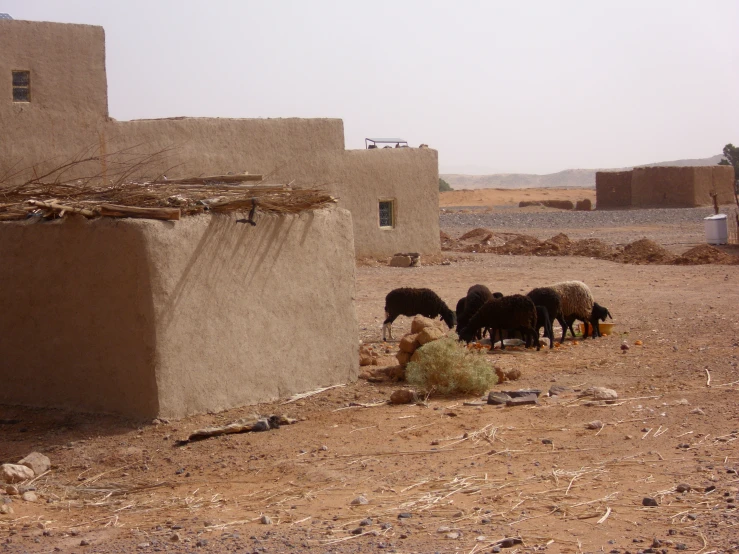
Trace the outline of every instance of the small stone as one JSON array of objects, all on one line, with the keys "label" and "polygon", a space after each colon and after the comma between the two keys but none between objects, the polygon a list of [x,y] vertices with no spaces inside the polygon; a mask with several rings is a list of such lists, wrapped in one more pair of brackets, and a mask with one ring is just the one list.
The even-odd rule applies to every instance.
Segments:
[{"label": "small stone", "polygon": [[537,396],[535,394],[531,394],[531,395],[514,398],[506,402],[506,406],[511,407],[526,405],[537,405],[539,404]]},{"label": "small stone", "polygon": [[677,543],[675,547],[676,549],[681,551],[683,550],[687,550],[688,546],[684,543]]},{"label": "small stone", "polygon": [[203,547],[207,546],[209,541],[206,539],[199,539],[196,543],[196,547]]},{"label": "small stone", "polygon": [[692,489],[691,485],[683,483],[676,485],[676,491],[679,493],[683,493],[688,492]]},{"label": "small stone", "polygon": [[633,436],[631,435],[625,435],[624,439],[627,440],[632,440],[633,438]]},{"label": "small stone", "polygon": [[716,490],[716,486],[714,485],[710,485],[712,486],[707,486],[704,490],[705,494],[706,493],[712,492]]},{"label": "small stone", "polygon": [[392,524],[388,523],[390,522],[386,522],[380,525],[381,529],[384,530],[390,529],[392,528]]},{"label": "small stone", "polygon": [[25,491],[21,496],[21,497],[24,501],[31,502],[36,502],[38,501],[38,497],[35,492],[31,491]]},{"label": "small stone", "polygon": [[18,462],[19,465],[23,465],[31,469],[34,473],[37,476],[42,474],[49,470],[51,466],[50,459],[46,456],[38,452],[33,452]]},{"label": "small stone", "polygon": [[15,496],[20,495],[20,493],[18,487],[14,485],[6,485],[5,489],[5,493],[10,496]]},{"label": "small stone", "polygon": [[0,514],[13,514],[14,512],[13,507],[8,504],[0,504]]},{"label": "small stone", "polygon": [[273,522],[272,521],[270,517],[264,514],[263,514],[260,519],[260,523],[267,525],[272,525]]},{"label": "small stone", "polygon": [[373,520],[371,518],[367,518],[362,520],[359,522],[359,525],[363,527],[372,525],[373,524]]},{"label": "small stone", "polygon": [[86,540],[87,539],[82,539],[80,542],[80,546],[89,546],[91,544],[90,541]]},{"label": "small stone", "polygon": [[411,256],[400,255],[396,255],[391,258],[389,266],[393,267],[397,267],[406,268],[411,267],[412,261]]},{"label": "small stone", "polygon": [[604,426],[603,422],[599,420],[595,420],[590,422],[585,425],[586,428],[594,430],[603,428]]},{"label": "small stone", "polygon": [[144,542],[137,544],[137,549],[145,549],[149,547],[150,545],[151,544],[147,542]]},{"label": "small stone", "polygon": [[507,403],[511,398],[509,395],[503,392],[499,392],[491,391],[488,396],[487,403],[491,405],[502,405]]},{"label": "small stone", "polygon": [[590,397],[594,400],[614,400],[618,398],[618,394],[615,390],[602,387],[590,387],[583,392],[580,396],[586,396]]},{"label": "small stone", "polygon": [[365,531],[361,528],[363,527],[357,527],[351,531],[351,534],[356,535],[360,535]]},{"label": "small stone", "polygon": [[546,438],[541,440],[542,444],[549,445],[553,444],[553,440],[551,439]]},{"label": "small stone", "polygon": [[15,483],[33,479],[35,475],[32,469],[24,465],[10,464],[2,464],[0,467],[0,478],[6,483]]},{"label": "small stone", "polygon": [[549,396],[555,396],[565,394],[573,391],[573,389],[569,387],[562,385],[553,385],[549,390]]},{"label": "small stone", "polygon": [[491,523],[491,519],[489,518],[482,518],[481,520],[481,524],[489,524]]},{"label": "small stone", "polygon": [[658,506],[658,503],[656,499],[649,497],[644,497],[642,501],[642,505],[645,506],[654,507]]},{"label": "small stone", "polygon": [[448,526],[441,526],[437,529],[437,533],[441,533],[441,534],[450,532],[451,530],[452,529]]},{"label": "small stone", "polygon": [[693,521],[695,521],[697,519],[697,515],[692,513],[688,513],[690,514],[687,514],[687,518]]},{"label": "small stone", "polygon": [[361,495],[352,500],[350,504],[353,505],[365,505],[369,503],[369,501],[365,496]]},{"label": "small stone", "polygon": [[700,408],[695,408],[689,412],[691,413],[689,414],[700,415],[705,415],[705,412]]},{"label": "small stone", "polygon": [[399,513],[397,517],[399,518],[397,519],[407,519],[412,518],[412,514],[410,513],[405,512],[403,513]]},{"label": "small stone", "polygon": [[172,534],[169,539],[172,542],[178,542],[181,540],[181,536],[180,534],[175,532],[175,533]]},{"label": "small stone", "polygon": [[323,444],[320,448],[321,451],[327,451],[329,450],[328,446],[324,445]]},{"label": "small stone", "polygon": [[413,403],[417,401],[417,396],[416,392],[410,389],[398,389],[391,394],[390,401],[391,404],[409,404]]},{"label": "small stone", "polygon": [[506,538],[498,542],[499,546],[503,548],[510,548],[514,546],[519,544],[523,544],[523,540],[517,537],[512,537],[510,538]]},{"label": "small stone", "polygon": [[453,540],[459,539],[461,535],[461,533],[457,532],[450,532],[445,535],[445,538]]}]

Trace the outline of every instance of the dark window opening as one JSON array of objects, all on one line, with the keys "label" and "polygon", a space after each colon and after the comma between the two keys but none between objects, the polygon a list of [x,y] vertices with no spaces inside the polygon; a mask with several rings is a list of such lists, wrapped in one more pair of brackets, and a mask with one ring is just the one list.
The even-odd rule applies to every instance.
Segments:
[{"label": "dark window opening", "polygon": [[12,82],[13,102],[31,102],[30,77],[30,71],[12,71]]},{"label": "dark window opening", "polygon": [[394,202],[391,200],[387,201],[379,201],[379,222],[381,228],[392,228],[395,226],[394,211]]}]

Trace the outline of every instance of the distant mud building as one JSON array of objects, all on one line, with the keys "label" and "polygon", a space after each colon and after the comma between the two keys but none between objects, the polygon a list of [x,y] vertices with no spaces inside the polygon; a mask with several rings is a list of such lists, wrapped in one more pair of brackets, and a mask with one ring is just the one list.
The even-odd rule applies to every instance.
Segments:
[{"label": "distant mud building", "polygon": [[732,166],[717,166],[698,166],[676,167],[667,166],[641,167],[626,171],[596,172],[596,209],[642,208],[673,208],[707,206],[713,203],[712,194],[716,194],[719,204],[734,203],[734,170]]}]

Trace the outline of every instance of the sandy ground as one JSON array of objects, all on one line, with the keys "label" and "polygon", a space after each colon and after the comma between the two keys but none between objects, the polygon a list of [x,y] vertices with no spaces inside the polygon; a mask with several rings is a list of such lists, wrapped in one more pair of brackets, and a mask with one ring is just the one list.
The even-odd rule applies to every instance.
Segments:
[{"label": "sandy ground", "polygon": [[[31,483],[40,501],[27,502],[0,492],[0,500],[14,512],[0,516],[0,552],[465,552],[701,552],[729,552],[739,550],[739,370],[739,266],[636,266],[586,258],[457,254],[451,264],[415,268],[357,267],[357,304],[361,339],[393,355],[398,345],[379,342],[385,293],[399,286],[432,287],[451,305],[474,283],[510,294],[564,279],[582,279],[591,286],[597,301],[611,309],[617,323],[613,335],[553,349],[496,351],[487,355],[491,365],[521,369],[521,380],[497,385],[494,390],[537,388],[544,391],[537,406],[498,407],[480,403],[481,397],[430,398],[427,405],[390,406],[384,403],[400,384],[360,381],[287,404],[277,402],[168,422],[139,422],[59,411],[0,407],[0,461],[13,462],[37,449],[52,459],[53,470]],[[177,447],[174,441],[203,426],[226,423],[255,414],[283,413],[301,421],[269,432],[231,435]],[[591,385],[610,387],[620,394],[614,405],[595,405],[577,394]],[[571,387],[574,392],[550,398],[546,393],[553,384]],[[401,317],[394,324],[396,338],[409,328],[409,319]],[[656,500],[657,507],[643,506],[646,497]],[[596,430],[586,428],[594,420],[604,425]],[[678,493],[678,484],[689,484],[690,490]],[[507,538],[520,539],[520,544],[498,542]],[[352,504],[361,494],[369,503]]]},{"label": "sandy ground", "polygon": [[458,190],[440,193],[440,207],[468,207],[491,206],[517,206],[520,201],[569,200],[575,203],[579,200],[590,199],[595,206],[595,189],[574,188],[570,189],[531,188],[529,189],[490,189]]}]

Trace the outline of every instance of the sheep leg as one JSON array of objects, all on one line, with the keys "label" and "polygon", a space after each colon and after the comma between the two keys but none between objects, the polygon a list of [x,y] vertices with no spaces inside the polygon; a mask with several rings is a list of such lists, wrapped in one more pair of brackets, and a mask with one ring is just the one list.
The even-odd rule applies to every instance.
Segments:
[{"label": "sheep leg", "polygon": [[386,341],[386,331],[388,331],[391,340],[393,339],[392,332],[392,324],[397,317],[397,315],[391,317],[387,311],[385,312],[386,318],[383,324],[382,329],[383,337],[382,341]]},{"label": "sheep leg", "polygon": [[568,327],[566,322],[564,318],[562,317],[558,317],[557,320],[560,325],[562,329],[562,336],[560,342],[561,345],[564,342],[566,334]]}]

